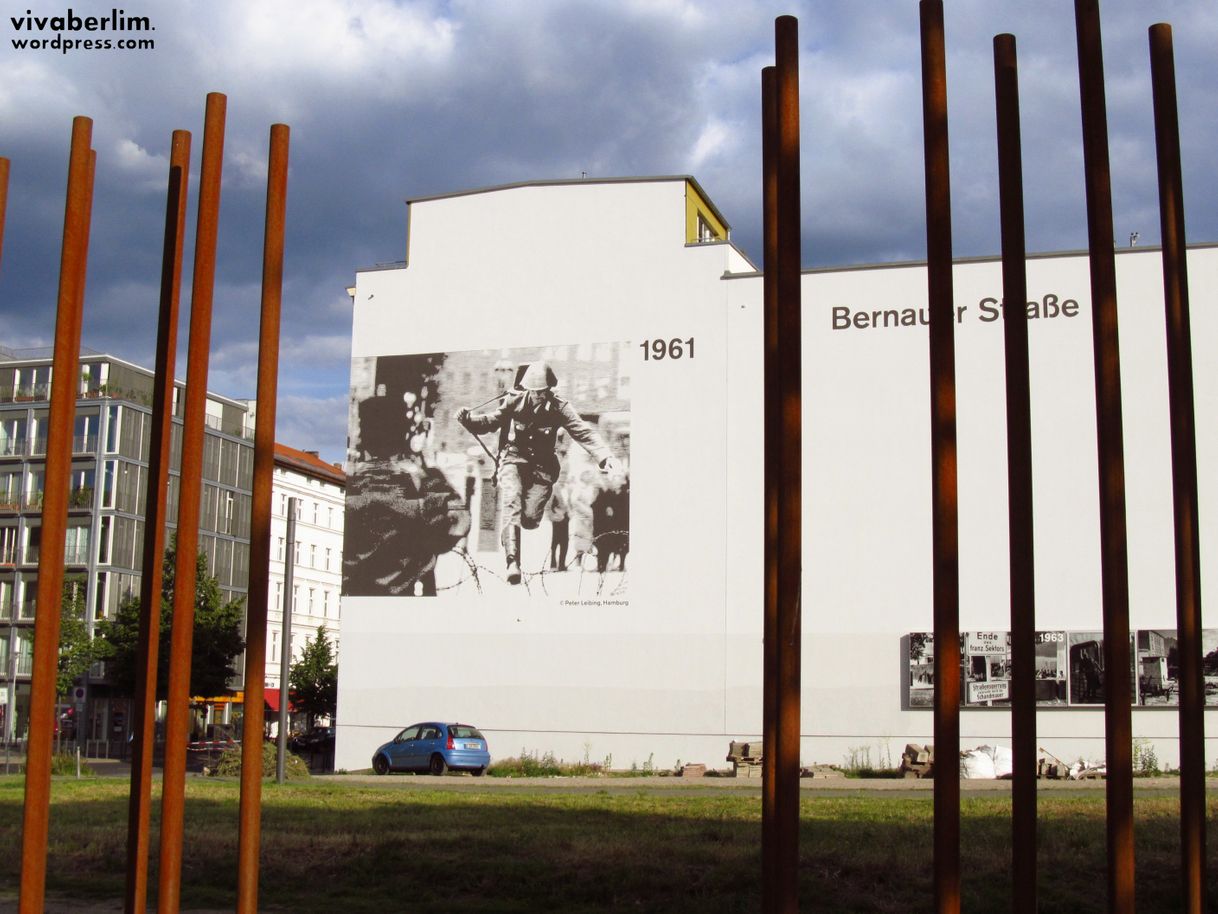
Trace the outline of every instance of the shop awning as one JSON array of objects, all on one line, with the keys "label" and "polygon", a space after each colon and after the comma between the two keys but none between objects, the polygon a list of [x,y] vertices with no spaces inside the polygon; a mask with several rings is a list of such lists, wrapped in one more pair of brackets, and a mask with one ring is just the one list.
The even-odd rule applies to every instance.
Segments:
[{"label": "shop awning", "polygon": [[[264,688],[265,703],[272,712],[278,713],[280,706],[280,690],[277,688]],[[289,701],[288,710],[292,711],[296,710],[293,703]]]}]

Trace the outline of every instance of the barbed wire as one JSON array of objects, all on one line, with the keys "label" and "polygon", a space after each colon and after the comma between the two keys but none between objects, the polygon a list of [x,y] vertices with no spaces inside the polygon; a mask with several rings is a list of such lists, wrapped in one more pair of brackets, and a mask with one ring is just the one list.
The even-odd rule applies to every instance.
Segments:
[{"label": "barbed wire", "polygon": [[[435,589],[437,593],[458,588],[472,580],[479,594],[484,594],[482,575],[487,575],[510,587],[506,579],[506,570],[502,573],[482,564],[466,549],[452,549],[452,553],[463,559],[469,572],[456,581]],[[615,597],[624,593],[627,585],[627,572],[619,570],[620,579],[611,591],[604,592],[609,571],[590,572],[583,566],[583,559],[596,554],[590,551],[584,551],[577,554],[579,579],[575,596],[583,596],[584,576],[595,576],[595,597]],[[532,596],[533,586],[537,586],[543,596],[550,596],[545,579],[551,575],[566,575],[570,573],[571,565],[564,568],[542,568],[535,571],[522,571],[520,586]],[[628,535],[628,530],[612,530],[595,536],[590,543],[594,549],[598,541],[606,537]],[[624,563],[625,555],[620,554],[620,561]],[[546,562],[550,559],[551,553],[547,551]]]}]

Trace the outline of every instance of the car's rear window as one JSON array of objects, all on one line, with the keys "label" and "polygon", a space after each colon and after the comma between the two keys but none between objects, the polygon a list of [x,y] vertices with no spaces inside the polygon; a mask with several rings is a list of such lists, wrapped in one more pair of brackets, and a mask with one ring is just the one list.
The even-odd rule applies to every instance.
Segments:
[{"label": "car's rear window", "polygon": [[474,727],[466,725],[454,725],[449,727],[450,736],[457,739],[485,739],[480,731]]}]

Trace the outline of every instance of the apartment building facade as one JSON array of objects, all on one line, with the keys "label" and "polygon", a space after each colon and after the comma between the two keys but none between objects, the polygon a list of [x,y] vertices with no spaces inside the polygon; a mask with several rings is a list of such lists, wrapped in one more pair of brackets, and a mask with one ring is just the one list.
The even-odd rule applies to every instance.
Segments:
[{"label": "apartment building facade", "polygon": [[[113,617],[124,600],[139,595],[152,424],[153,372],[114,356],[90,351],[81,356],[76,406],[64,580],[84,589],[87,627],[91,635],[100,621]],[[54,379],[49,350],[11,350],[0,347],[0,667],[4,672],[3,737],[22,739],[27,726],[37,588],[50,390]],[[247,594],[249,574],[249,526],[253,461],[252,421],[243,403],[210,392],[207,397],[199,545],[226,601]],[[104,663],[95,665],[76,687],[60,714],[92,752],[109,753],[127,737],[130,721],[129,698],[111,694]],[[170,533],[176,528],[182,432],[179,403],[183,401],[184,383],[175,386],[167,516]]]}]

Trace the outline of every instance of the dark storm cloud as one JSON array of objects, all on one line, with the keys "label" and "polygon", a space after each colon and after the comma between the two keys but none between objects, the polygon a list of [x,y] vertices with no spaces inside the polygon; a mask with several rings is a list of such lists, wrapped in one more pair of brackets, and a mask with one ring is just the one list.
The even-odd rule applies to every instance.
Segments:
[{"label": "dark storm cloud", "polygon": [[[52,336],[68,136],[74,113],[94,117],[98,175],[85,324],[85,345],[148,364],[152,357],[169,135],[174,127],[193,130],[196,179],[205,92],[229,95],[210,387],[229,396],[253,396],[268,128],[276,120],[292,125],[278,439],[340,460],[344,450],[350,314],[346,290],[357,268],[404,257],[406,198],[527,179],[694,173],[732,223],[736,242],[760,262],[759,70],[772,61],[774,16],[788,12],[800,17],[804,259],[809,266],[918,258],[924,251],[918,10],[914,0],[777,4],[648,0],[520,0],[394,3],[383,0],[156,2],[127,13],[149,16],[156,28],[156,51],[60,54],[12,50],[7,20],[0,62],[2,150],[14,162],[0,286],[1,344],[44,345]],[[998,251],[991,38],[1011,30],[1019,40],[1029,250],[1075,249],[1086,245],[1076,62],[1071,5],[1041,0],[1011,4],[957,0],[946,4],[956,253],[987,254]],[[1190,238],[1218,241],[1218,222],[1210,182],[1218,147],[1209,101],[1218,83],[1218,15],[1208,3],[1152,1],[1103,5],[1117,241],[1137,230],[1146,244],[1159,236],[1145,27],[1155,20],[1174,21]],[[188,307],[191,260],[187,256],[182,301]]]}]

